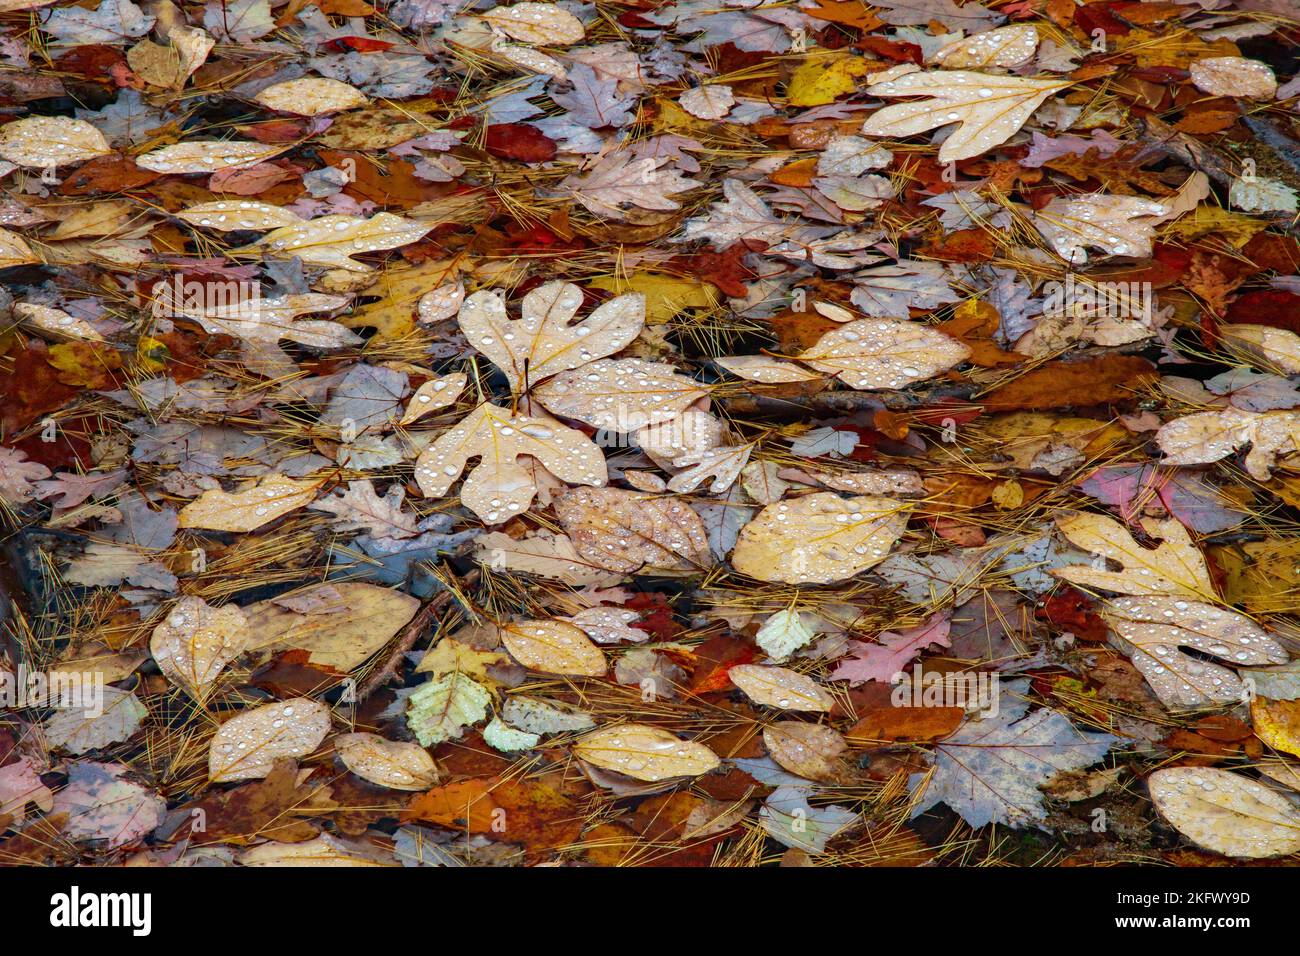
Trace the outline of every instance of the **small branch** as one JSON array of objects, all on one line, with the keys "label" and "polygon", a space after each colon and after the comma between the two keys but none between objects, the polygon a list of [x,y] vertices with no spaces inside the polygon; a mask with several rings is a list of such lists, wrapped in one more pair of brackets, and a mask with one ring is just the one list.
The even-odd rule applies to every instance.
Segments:
[{"label": "small branch", "polygon": [[[450,604],[454,596],[454,591],[444,590],[425,605],[408,624],[398,640],[393,646],[383,664],[372,672],[362,683],[357,692],[358,703],[364,701],[392,678],[396,677],[404,655],[412,649],[428,626],[436,619],[436,615]],[[477,577],[477,572],[471,572],[472,577]]]}]

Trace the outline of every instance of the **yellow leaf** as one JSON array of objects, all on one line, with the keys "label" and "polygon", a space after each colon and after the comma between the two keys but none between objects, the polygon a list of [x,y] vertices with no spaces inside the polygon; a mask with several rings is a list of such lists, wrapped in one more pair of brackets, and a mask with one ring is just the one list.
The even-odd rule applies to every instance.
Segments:
[{"label": "yellow leaf", "polygon": [[674,276],[652,272],[638,272],[625,278],[612,276],[597,277],[588,283],[589,287],[621,294],[636,292],[645,297],[645,318],[648,325],[666,324],[687,309],[712,309],[718,307],[721,297],[707,285],[694,278]]},{"label": "yellow leaf", "polygon": [[250,532],[279,517],[304,506],[313,499],[319,486],[316,482],[306,481],[299,482],[276,473],[265,474],[256,486],[232,494],[217,488],[205,492],[196,500],[183,508],[180,513],[180,527],[233,532]]},{"label": "yellow leaf", "polygon": [[665,730],[639,724],[624,724],[598,730],[581,738],[573,747],[574,754],[592,765],[643,781],[653,782],[678,777],[702,775],[718,767],[720,762],[716,755],[702,744],[682,740]]},{"label": "yellow leaf", "polygon": [[552,674],[596,677],[605,675],[607,663],[602,652],[586,635],[581,628],[571,623],[557,620],[533,620],[507,624],[501,628],[501,639],[506,648],[517,661],[529,670]]},{"label": "yellow leaf", "polygon": [[838,97],[854,92],[858,87],[857,79],[874,70],[867,60],[856,57],[838,56],[811,58],[794,71],[787,86],[786,94],[788,105],[803,107],[822,105],[831,103]]},{"label": "yellow leaf", "polygon": [[1257,696],[1252,699],[1250,708],[1253,727],[1256,734],[1263,743],[1277,750],[1300,756],[1300,700],[1273,700]]}]

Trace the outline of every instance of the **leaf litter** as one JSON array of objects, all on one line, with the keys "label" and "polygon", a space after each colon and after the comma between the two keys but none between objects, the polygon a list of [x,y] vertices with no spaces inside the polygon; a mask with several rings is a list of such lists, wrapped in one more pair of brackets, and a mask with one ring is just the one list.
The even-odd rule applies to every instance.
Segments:
[{"label": "leaf litter", "polygon": [[1300,193],[1295,26],[1248,3],[974,2],[624,3],[54,3],[6,6],[0,150],[0,508],[5,526],[0,691],[0,863],[38,865],[767,865],[1213,864],[1218,858],[1300,860],[1297,832],[1300,479],[1300,252],[1291,223]]}]

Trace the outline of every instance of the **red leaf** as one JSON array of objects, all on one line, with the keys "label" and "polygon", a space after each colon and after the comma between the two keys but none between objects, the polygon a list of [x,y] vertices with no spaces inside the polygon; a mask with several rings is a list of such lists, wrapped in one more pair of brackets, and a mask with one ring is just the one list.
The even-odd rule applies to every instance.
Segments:
[{"label": "red leaf", "polygon": [[490,124],[486,130],[484,146],[488,153],[499,158],[514,159],[522,162],[535,163],[550,161],[556,154],[556,143],[535,127],[525,123]]}]

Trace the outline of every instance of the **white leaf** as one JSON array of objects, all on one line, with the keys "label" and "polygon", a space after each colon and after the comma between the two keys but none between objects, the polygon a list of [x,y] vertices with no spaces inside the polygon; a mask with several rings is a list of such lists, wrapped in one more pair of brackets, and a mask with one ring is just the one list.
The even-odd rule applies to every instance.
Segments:
[{"label": "white leaf", "polygon": [[865,94],[878,97],[923,96],[927,99],[884,107],[867,119],[861,130],[864,135],[901,138],[953,123],[961,123],[941,145],[938,160],[943,163],[974,157],[1003,143],[1017,132],[1047,97],[1070,86],[1072,81],[1052,78],[1039,79],[961,71],[940,71],[910,73],[869,87]]},{"label": "white leaf", "polygon": [[679,97],[678,102],[686,112],[701,119],[710,120],[718,120],[725,116],[731,109],[735,102],[735,96],[730,86],[719,84],[712,84],[693,88],[685,92]]},{"label": "white leaf", "polygon": [[143,169],[166,174],[211,173],[224,169],[241,168],[257,164],[284,152],[287,147],[283,145],[268,145],[255,142],[191,140],[155,150],[137,157],[135,163]]},{"label": "white leaf", "polygon": [[515,390],[522,388],[526,376],[532,384],[558,373],[576,368],[619,351],[633,341],[644,326],[646,310],[645,295],[630,292],[603,303],[577,324],[573,322],[584,297],[581,288],[571,282],[551,281],[524,295],[519,319],[510,319],[502,295],[484,290],[469,296],[459,310],[458,322],[469,343],[490,358],[504,372]]},{"label": "white leaf", "polygon": [[835,375],[851,388],[862,390],[903,388],[915,382],[930,378],[970,358],[970,349],[962,343],[929,326],[900,319],[875,318],[849,322],[824,334],[817,343],[799,356],[799,360],[821,371]]},{"label": "white leaf", "polygon": [[567,45],[579,42],[585,35],[585,30],[580,20],[566,10],[552,3],[523,2],[508,6],[494,7],[481,15],[489,24],[500,29],[513,39],[536,45]]},{"label": "white leaf", "polygon": [[479,464],[471,469],[461,489],[461,502],[487,523],[500,524],[527,510],[538,491],[535,478],[519,460],[523,455],[537,460],[561,481],[597,486],[606,484],[607,472],[603,453],[582,432],[564,426],[551,419],[512,413],[508,410],[485,402],[421,453],[415,464],[415,477],[422,494],[435,499],[444,496],[472,457],[479,457]]},{"label": "white leaf", "polygon": [[1104,254],[1143,258],[1151,256],[1155,227],[1169,212],[1168,206],[1139,197],[1095,193],[1083,195],[1056,198],[1034,214],[1034,225],[1062,258],[1073,265],[1082,265],[1088,261],[1087,248],[1101,249]]}]

